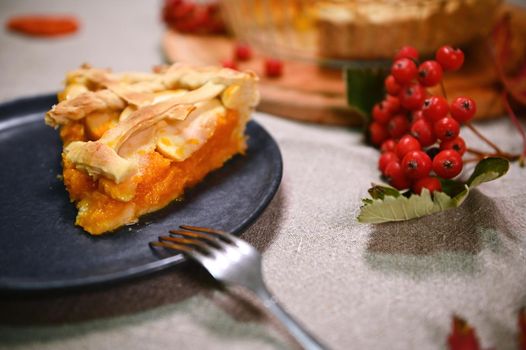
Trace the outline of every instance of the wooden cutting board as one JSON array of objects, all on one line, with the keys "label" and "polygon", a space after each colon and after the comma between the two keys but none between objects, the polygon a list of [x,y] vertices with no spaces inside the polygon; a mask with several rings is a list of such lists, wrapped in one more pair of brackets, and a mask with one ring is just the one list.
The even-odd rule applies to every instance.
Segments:
[{"label": "wooden cutting board", "polygon": [[[266,78],[263,71],[264,54],[255,53],[254,58],[246,62],[237,62],[240,70],[248,69],[257,73],[260,77],[261,100],[258,110],[280,116],[302,121],[327,124],[353,126],[362,124],[363,119],[346,104],[345,87],[342,71],[338,70],[322,68],[312,63],[293,61],[284,61],[284,74],[278,78]],[[485,42],[481,40],[469,46],[466,50],[466,63],[460,72],[445,75],[444,80],[449,99],[462,95],[469,96],[477,101],[477,118],[481,119],[501,116],[506,112],[501,102],[497,78]],[[163,39],[163,49],[168,62],[184,62],[217,65],[222,61],[233,57],[235,42],[232,38],[224,36],[204,36],[183,34],[167,29]],[[520,26],[520,34],[526,32],[526,10],[513,6],[515,26]],[[431,93],[441,94],[438,88]]]}]

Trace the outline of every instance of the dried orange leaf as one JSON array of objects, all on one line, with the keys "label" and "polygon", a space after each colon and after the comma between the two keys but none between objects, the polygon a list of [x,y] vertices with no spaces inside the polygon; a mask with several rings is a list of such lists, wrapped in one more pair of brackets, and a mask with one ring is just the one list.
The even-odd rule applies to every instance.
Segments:
[{"label": "dried orange leaf", "polygon": [[526,308],[522,307],[519,311],[518,318],[519,339],[519,349],[522,350],[526,350]]},{"label": "dried orange leaf", "polygon": [[447,340],[448,345],[450,350],[480,350],[480,346],[476,334],[475,329],[468,324],[465,320],[455,315],[454,314],[452,321],[452,330]]}]

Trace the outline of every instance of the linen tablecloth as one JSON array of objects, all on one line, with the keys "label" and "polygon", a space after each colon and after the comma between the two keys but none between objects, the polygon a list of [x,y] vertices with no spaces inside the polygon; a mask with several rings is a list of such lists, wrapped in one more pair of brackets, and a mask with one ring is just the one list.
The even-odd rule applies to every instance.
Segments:
[{"label": "linen tablecloth", "polygon": [[[264,271],[269,287],[292,314],[330,347],[336,349],[444,349],[452,314],[459,314],[475,326],[484,348],[517,349],[516,312],[522,306],[526,306],[526,170],[513,165],[507,175],[474,191],[460,208],[409,222],[378,225],[359,224],[355,219],[370,182],[379,181],[376,167],[377,151],[365,145],[359,130],[303,124],[256,112],[254,118],[268,130],[278,143],[283,155],[284,175],[280,190],[262,216],[242,236],[262,251]],[[251,297],[239,292],[225,293],[198,267],[189,265],[120,284],[57,294],[0,297],[0,349],[285,349],[293,347],[282,331],[260,311]],[[146,70],[163,61],[159,42],[163,28],[159,20],[160,3],[149,1],[18,1],[0,2],[0,20],[4,23],[9,16],[22,13],[57,12],[77,14],[83,23],[78,35],[52,40],[31,39],[3,31],[0,35],[0,102],[23,96],[58,91],[65,72],[84,62],[117,70]],[[506,118],[480,124],[480,129],[509,151],[520,152],[520,138]],[[464,132],[468,144],[479,145],[468,131]]]}]

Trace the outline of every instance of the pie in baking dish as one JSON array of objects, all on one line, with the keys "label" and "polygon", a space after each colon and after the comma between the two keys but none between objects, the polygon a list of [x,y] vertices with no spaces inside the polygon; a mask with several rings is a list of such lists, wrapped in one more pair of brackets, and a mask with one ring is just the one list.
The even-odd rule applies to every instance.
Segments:
[{"label": "pie in baking dish", "polygon": [[346,0],[322,0],[313,2],[318,35],[318,51],[321,56],[332,58],[371,59],[380,58],[390,58],[401,46],[410,45],[418,49],[421,54],[430,55],[439,47],[446,44],[455,46],[464,45],[479,37],[485,37],[491,30],[503,0]]},{"label": "pie in baking dish", "polygon": [[182,196],[185,189],[198,183],[211,171],[220,167],[233,155],[244,152],[246,148],[244,130],[253,108],[258,103],[257,78],[253,73],[213,67],[194,67],[176,64],[172,66],[158,68],[154,73],[113,73],[109,70],[93,68],[86,65],[67,74],[65,89],[58,94],[59,101],[45,116],[46,124],[59,129],[64,145],[63,154],[63,180],[71,199],[78,208],[76,223],[95,236],[138,221],[139,216],[159,209]]}]

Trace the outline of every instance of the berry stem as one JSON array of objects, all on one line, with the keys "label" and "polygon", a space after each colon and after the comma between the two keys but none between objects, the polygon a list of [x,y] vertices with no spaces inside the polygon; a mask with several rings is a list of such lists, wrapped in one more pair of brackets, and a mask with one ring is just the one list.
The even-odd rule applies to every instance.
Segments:
[{"label": "berry stem", "polygon": [[441,90],[443,96],[447,101],[447,95],[444,82],[442,79],[440,82]]},{"label": "berry stem", "polygon": [[480,160],[484,158],[469,158],[471,159],[467,159],[462,162],[465,164],[472,163],[476,163],[480,161]]},{"label": "berry stem", "polygon": [[519,165],[523,168],[525,164],[526,150],[526,134],[522,126],[514,112],[509,102],[508,93],[504,89],[502,96],[503,103],[508,112],[510,119],[520,134],[523,142],[523,150],[519,158]]},{"label": "berry stem", "polygon": [[467,152],[474,155],[480,160],[490,157],[500,157],[505,158],[511,161],[514,161],[520,159],[521,155],[515,154],[511,154],[506,152],[486,153],[482,151],[475,149],[471,148],[467,148],[466,151]]},{"label": "berry stem", "polygon": [[465,125],[477,136],[491,147],[499,154],[504,154],[504,152],[494,143],[488,139],[477,130],[474,125],[470,122],[466,122]]},{"label": "berry stem", "polygon": [[471,148],[467,148],[466,152],[480,156],[484,156],[487,154],[482,151],[475,149]]}]

